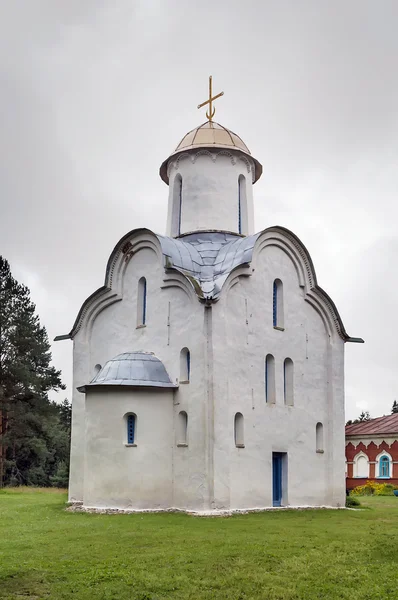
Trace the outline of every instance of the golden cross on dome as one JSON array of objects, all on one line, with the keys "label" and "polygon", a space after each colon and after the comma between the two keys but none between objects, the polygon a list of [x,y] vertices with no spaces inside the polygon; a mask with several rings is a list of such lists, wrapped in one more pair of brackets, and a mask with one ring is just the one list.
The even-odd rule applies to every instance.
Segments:
[{"label": "golden cross on dome", "polygon": [[209,104],[209,112],[206,111],[206,116],[210,123],[211,123],[215,113],[215,108],[213,108],[213,101],[222,96],[223,96],[224,92],[222,92],[218,94],[213,97],[212,94],[212,76],[209,76],[209,99],[203,103],[199,104],[197,108],[199,109],[208,104]]}]

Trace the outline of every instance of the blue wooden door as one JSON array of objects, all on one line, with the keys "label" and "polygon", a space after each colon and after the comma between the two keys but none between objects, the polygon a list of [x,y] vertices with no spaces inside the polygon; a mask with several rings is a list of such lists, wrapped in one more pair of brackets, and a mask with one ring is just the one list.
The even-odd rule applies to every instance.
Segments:
[{"label": "blue wooden door", "polygon": [[272,458],[272,468],[273,490],[273,506],[277,507],[281,506],[282,498],[282,459],[283,455],[280,453],[273,453]]}]

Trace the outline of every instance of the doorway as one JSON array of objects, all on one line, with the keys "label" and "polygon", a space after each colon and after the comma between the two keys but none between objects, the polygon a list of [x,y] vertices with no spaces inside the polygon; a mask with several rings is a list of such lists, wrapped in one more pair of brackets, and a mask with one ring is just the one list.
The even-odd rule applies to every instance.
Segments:
[{"label": "doorway", "polygon": [[284,476],[283,469],[285,453],[274,452],[272,455],[272,472],[273,494],[273,507],[279,507],[282,505],[283,483],[283,478]]}]

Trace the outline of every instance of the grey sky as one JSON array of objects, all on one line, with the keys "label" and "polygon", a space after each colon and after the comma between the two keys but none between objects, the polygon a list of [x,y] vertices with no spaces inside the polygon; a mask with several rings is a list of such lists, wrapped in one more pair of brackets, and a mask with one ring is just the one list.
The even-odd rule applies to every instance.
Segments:
[{"label": "grey sky", "polygon": [[[346,397],[347,419],[366,409],[374,416],[389,413],[393,400],[398,397],[397,307],[398,301],[397,262],[398,118],[398,5],[397,0],[245,0],[138,0],[26,0],[0,1],[0,252],[10,261],[14,276],[28,285],[50,338],[68,332],[82,303],[103,282],[107,258],[119,238],[129,230],[143,225],[163,234],[166,220],[167,189],[157,173],[160,165],[187,131],[207,120],[196,104],[206,99],[208,74],[213,74],[214,93],[223,90],[226,95],[217,102],[216,120],[240,135],[264,168],[263,176],[254,187],[256,230],[278,223],[296,232],[313,256],[319,283],[335,300],[349,335],[365,337],[366,345],[346,344]],[[54,364],[62,370],[70,399],[72,343],[67,341],[53,344]]]}]

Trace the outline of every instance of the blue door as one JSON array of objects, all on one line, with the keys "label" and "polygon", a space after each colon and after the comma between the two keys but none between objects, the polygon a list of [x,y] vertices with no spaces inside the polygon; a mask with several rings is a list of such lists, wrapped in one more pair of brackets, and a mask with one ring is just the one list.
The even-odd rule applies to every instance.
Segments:
[{"label": "blue door", "polygon": [[273,506],[277,507],[281,506],[282,498],[282,467],[283,453],[273,453],[272,458],[272,468],[273,490]]}]

